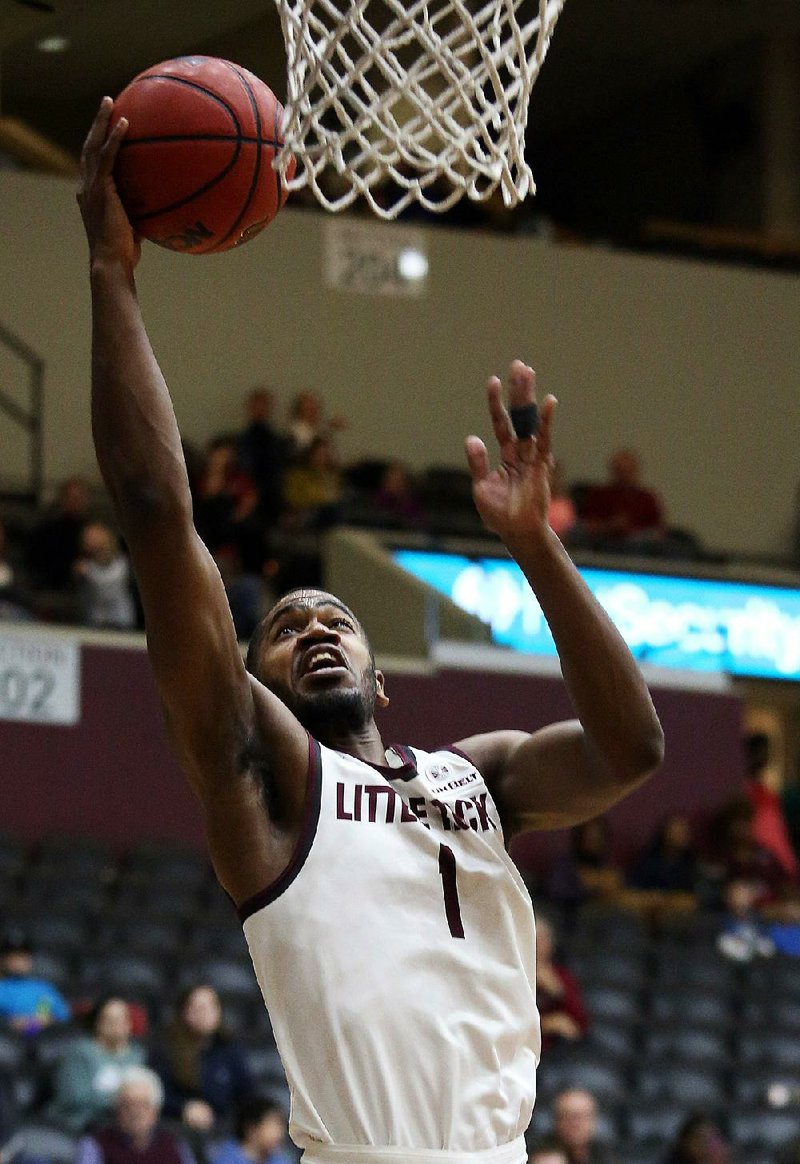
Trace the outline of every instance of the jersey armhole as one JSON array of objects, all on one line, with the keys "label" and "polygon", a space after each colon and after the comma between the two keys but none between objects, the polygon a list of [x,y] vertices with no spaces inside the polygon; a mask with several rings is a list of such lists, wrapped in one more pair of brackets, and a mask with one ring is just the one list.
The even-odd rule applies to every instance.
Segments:
[{"label": "jersey armhole", "polygon": [[322,770],[320,744],[308,732],[308,771],[304,818],[294,850],[287,865],[281,874],[265,888],[242,903],[237,911],[240,920],[243,924],[249,917],[274,901],[286,890],[300,872],[309,854],[317,829],[320,812],[321,798]]}]

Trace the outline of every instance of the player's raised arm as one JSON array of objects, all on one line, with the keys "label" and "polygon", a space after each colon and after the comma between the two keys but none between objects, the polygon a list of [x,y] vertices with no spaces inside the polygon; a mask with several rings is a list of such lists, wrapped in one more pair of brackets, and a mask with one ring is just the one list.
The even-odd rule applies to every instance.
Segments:
[{"label": "player's raised arm", "polygon": [[266,758],[277,781],[282,820],[289,831],[302,812],[307,761],[307,735],[280,700],[250,679],[241,659],[225,592],[216,566],[194,530],[189,485],[177,425],[169,394],[146,333],[136,297],[134,274],[140,248],[117,194],[112,175],[115,157],[127,125],[123,119],[109,134],[112,101],[106,98],[87,138],[81,161],[82,176],[78,199],[89,243],[92,304],[92,427],[98,461],[129,549],[144,605],[149,652],[176,753],[204,806],[212,858],[225,888],[239,901],[261,890],[283,866],[292,837],[278,838],[263,809],[259,761]]},{"label": "player's raised arm", "polygon": [[467,438],[466,447],[476,505],[487,528],[498,534],[524,573],[539,602],[555,640],[564,678],[578,719],[532,733],[504,731],[477,736],[460,744],[491,782],[511,833],[534,828],[560,828],[599,814],[643,781],[659,764],[663,755],[663,734],[643,678],[622,637],[582,579],[547,520],[552,467],[551,440],[556,400],[550,395],[543,402],[536,435],[516,435],[535,431],[535,375],[531,368],[515,360],[509,372],[509,411],[503,403],[501,381],[492,377],[487,388],[492,421],[502,463],[492,470],[486,446],[475,436]]}]

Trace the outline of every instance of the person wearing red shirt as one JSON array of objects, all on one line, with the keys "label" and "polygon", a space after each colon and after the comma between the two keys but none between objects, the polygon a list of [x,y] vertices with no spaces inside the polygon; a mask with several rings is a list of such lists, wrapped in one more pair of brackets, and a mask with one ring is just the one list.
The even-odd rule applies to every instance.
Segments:
[{"label": "person wearing red shirt", "polygon": [[589,1020],[577,980],[569,970],[553,961],[554,947],[554,933],[548,921],[541,916],[537,919],[536,942],[536,961],[537,1001],[541,1019],[542,1041],[543,1051],[558,1041],[577,1041],[585,1035],[589,1025]]},{"label": "person wearing red shirt", "polygon": [[631,449],[618,449],[608,463],[609,481],[589,488],[584,499],[581,516],[586,535],[621,547],[632,542],[657,542],[663,539],[665,532],[663,505],[657,494],[641,484],[641,467],[638,455]]}]

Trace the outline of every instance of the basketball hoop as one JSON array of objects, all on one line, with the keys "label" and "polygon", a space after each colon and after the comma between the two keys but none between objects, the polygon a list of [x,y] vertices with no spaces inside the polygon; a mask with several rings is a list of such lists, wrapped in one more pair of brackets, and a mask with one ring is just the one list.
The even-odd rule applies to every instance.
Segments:
[{"label": "basketball hoop", "polygon": [[[285,146],[275,163],[288,190],[309,187],[326,210],[338,211],[363,195],[378,216],[391,220],[415,200],[430,211],[444,212],[465,194],[474,201],[485,201],[499,188],[506,206],[513,206],[536,190],[524,153],[529,99],[565,0],[391,0],[277,0],[287,52],[288,90],[284,130]],[[297,165],[294,178],[287,172],[293,157]]]}]

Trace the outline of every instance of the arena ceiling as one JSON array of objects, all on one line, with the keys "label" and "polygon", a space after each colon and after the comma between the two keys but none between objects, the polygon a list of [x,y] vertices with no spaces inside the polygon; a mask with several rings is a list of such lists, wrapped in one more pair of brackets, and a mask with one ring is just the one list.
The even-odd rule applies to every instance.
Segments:
[{"label": "arena ceiling", "polygon": [[[266,0],[0,0],[0,116],[19,119],[75,156],[99,98],[105,93],[116,94],[135,73],[162,59],[193,51],[233,58],[267,80],[280,95],[284,90],[283,48],[276,8]],[[535,95],[531,115],[537,133],[553,133],[586,124],[666,90],[679,76],[696,74],[707,63],[748,44],[755,53],[762,38],[770,33],[797,34],[800,29],[800,4],[795,0],[568,0]],[[46,53],[37,47],[44,38],[56,36],[68,39],[67,51]]]}]

